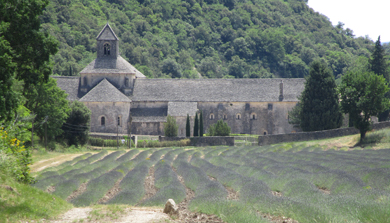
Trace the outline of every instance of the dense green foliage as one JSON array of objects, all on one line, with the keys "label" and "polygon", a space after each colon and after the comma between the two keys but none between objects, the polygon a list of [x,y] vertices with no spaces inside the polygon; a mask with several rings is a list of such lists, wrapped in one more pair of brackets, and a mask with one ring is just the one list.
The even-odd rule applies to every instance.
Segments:
[{"label": "dense green foliage", "polygon": [[164,133],[166,137],[176,137],[178,134],[178,125],[176,123],[176,119],[173,117],[169,115],[167,117],[167,121],[164,125]]},{"label": "dense green foliage", "polygon": [[56,80],[52,78],[49,78],[47,83],[43,81],[38,83],[35,87],[30,87],[26,93],[27,103],[26,101],[26,107],[34,114],[36,114],[33,124],[34,130],[34,134],[36,133],[42,140],[45,136],[46,132],[45,128],[47,128],[47,139],[52,140],[63,132],[61,128],[66,121],[68,117],[70,110],[69,105],[67,99],[66,101],[67,94],[57,86]]},{"label": "dense green foliage", "polygon": [[350,118],[353,122],[354,127],[360,130],[361,140],[363,140],[367,131],[370,130],[371,121],[371,117],[377,115],[390,107],[390,102],[385,96],[386,92],[388,92],[389,88],[384,77],[371,72],[355,73],[351,72],[343,76],[341,85],[339,89],[341,97],[341,105],[342,109],[345,113],[349,113]]},{"label": "dense green foliage", "polygon": [[63,136],[67,141],[68,145],[73,145],[77,146],[80,145],[84,145],[88,140],[88,136],[90,124],[90,120],[91,112],[88,107],[81,102],[77,101],[70,102],[70,113],[66,121],[62,126],[62,130],[64,131]]},{"label": "dense green foliage", "polygon": [[186,137],[190,137],[191,135],[190,121],[189,114],[187,114],[186,125]]},{"label": "dense green foliage", "polygon": [[[305,83],[305,88],[300,97],[300,103],[290,113],[291,116],[298,115],[299,125],[303,131],[317,131],[337,128],[341,126],[343,117],[339,107],[338,94],[336,88],[336,84],[331,70],[325,64],[315,60],[310,66],[310,73]],[[296,121],[293,117],[292,122]]]},{"label": "dense green foliage", "polygon": [[[390,72],[388,62],[386,58],[385,49],[381,46],[380,36],[379,36],[377,41],[376,41],[374,50],[371,57],[369,61],[369,67],[371,71],[378,75],[382,75],[386,80],[388,84],[390,80],[390,75],[389,77]],[[389,115],[389,111],[387,110],[379,114],[378,119],[380,121],[385,121],[387,120]],[[390,95],[388,91],[385,97],[390,98]]]},{"label": "dense green foliage", "polygon": [[340,75],[354,63],[358,56],[369,57],[373,43],[370,39],[362,37],[355,38],[352,30],[344,28],[342,22],[334,28],[328,18],[314,11],[303,0],[258,0],[236,1],[214,0],[157,0],[153,1],[119,0],[51,0],[42,17],[43,27],[60,41],[60,51],[53,57],[55,74],[64,75],[76,74],[95,58],[96,48],[95,38],[104,25],[108,20],[120,39],[121,56],[125,58],[148,77],[179,78],[199,78],[198,73],[207,78],[278,77],[305,77],[309,72],[309,64],[314,60],[320,58],[327,62],[336,77]]},{"label": "dense green foliage", "polygon": [[195,137],[199,136],[199,124],[198,115],[199,114],[195,113],[194,125],[194,129],[193,136]]},{"label": "dense green foliage", "polygon": [[43,12],[44,7],[48,4],[48,0],[23,0],[19,1],[7,0],[2,0],[0,6],[0,121],[5,119],[10,120],[18,106],[21,102],[17,92],[12,88],[16,78],[23,81],[23,89],[27,89],[35,85],[42,80],[47,80],[48,76],[52,73],[51,66],[49,62],[49,57],[57,52],[57,41],[49,35],[46,31],[42,32],[40,29],[41,18],[39,17]]},{"label": "dense green foliage", "polygon": [[216,124],[210,125],[210,126],[208,130],[208,135],[211,136],[229,136],[231,131],[231,129],[226,122],[225,122],[221,119],[222,120],[218,120]]}]

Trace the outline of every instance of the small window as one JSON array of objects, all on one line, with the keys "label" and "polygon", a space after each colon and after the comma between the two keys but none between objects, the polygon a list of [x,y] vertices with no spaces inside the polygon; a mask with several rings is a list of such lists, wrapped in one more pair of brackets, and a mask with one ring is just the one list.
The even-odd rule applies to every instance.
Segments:
[{"label": "small window", "polygon": [[257,118],[257,117],[256,113],[252,113],[250,117],[251,117],[252,120],[256,120]]},{"label": "small window", "polygon": [[119,117],[121,116],[117,117],[117,125],[120,126],[121,126],[121,117]]},{"label": "small window", "polygon": [[237,120],[240,120],[241,118],[241,114],[237,114],[236,117]]},{"label": "small window", "polygon": [[223,116],[224,121],[225,120],[227,120],[227,115],[225,113]]},{"label": "small window", "polygon": [[105,117],[101,117],[101,126],[104,126],[105,124]]},{"label": "small window", "polygon": [[106,43],[104,45],[104,55],[110,55],[110,44]]},{"label": "small window", "polygon": [[264,132],[264,135],[267,135],[267,132]]},{"label": "small window", "polygon": [[273,104],[268,104],[268,110],[273,110]]},{"label": "small window", "polygon": [[209,118],[211,119],[209,120],[214,120],[214,115],[215,114],[211,113]]}]

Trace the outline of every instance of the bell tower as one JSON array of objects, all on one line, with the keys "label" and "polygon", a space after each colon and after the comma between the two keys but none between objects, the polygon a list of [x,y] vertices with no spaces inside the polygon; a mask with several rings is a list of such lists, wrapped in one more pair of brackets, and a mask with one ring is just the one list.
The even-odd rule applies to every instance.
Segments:
[{"label": "bell tower", "polygon": [[97,58],[101,58],[101,59],[105,58],[110,59],[115,59],[118,57],[119,53],[119,40],[118,38],[108,23],[107,23],[97,37]]}]

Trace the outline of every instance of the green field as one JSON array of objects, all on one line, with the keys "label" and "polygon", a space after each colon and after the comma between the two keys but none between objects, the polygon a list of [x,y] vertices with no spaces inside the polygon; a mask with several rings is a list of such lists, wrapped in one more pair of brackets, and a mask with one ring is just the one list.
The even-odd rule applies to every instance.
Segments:
[{"label": "green field", "polygon": [[[390,216],[390,149],[374,149],[337,150],[329,149],[308,143],[296,143],[265,146],[219,147],[193,148],[178,148],[148,149],[141,152],[135,150],[114,152],[107,155],[105,151],[95,154],[86,154],[66,163],[40,172],[37,178],[38,182],[32,186],[45,190],[50,186],[55,188],[53,194],[65,199],[83,183],[87,185],[85,191],[69,201],[75,206],[88,206],[96,204],[120,204],[163,207],[167,199],[172,198],[179,204],[186,196],[186,188],[191,189],[195,194],[188,204],[190,211],[215,214],[227,222],[270,222],[261,216],[287,217],[300,222],[389,222]],[[145,199],[144,182],[152,166],[154,170],[154,185],[157,191],[153,196]],[[119,183],[120,191],[111,198],[102,202],[101,198],[113,187],[115,183]],[[239,199],[230,199],[233,192]],[[179,179],[184,179],[184,185]]]}]

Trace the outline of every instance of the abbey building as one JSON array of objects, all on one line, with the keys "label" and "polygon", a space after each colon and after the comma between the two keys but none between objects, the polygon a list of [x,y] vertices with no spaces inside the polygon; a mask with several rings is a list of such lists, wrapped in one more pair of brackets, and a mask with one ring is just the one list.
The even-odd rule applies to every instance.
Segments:
[{"label": "abbey building", "polygon": [[119,39],[107,23],[97,37],[97,58],[81,71],[79,77],[54,77],[57,81],[57,85],[67,92],[69,101],[77,100],[84,103],[91,111],[91,132],[118,133],[127,134],[130,129],[132,134],[143,135],[163,135],[166,121],[168,115],[175,117],[179,126],[178,135],[185,136],[185,127],[187,114],[191,115],[191,127],[196,113],[202,111],[205,131],[211,125],[222,119],[231,127],[232,133],[255,134],[280,134],[294,131],[293,126],[288,123],[288,111],[292,109],[298,101],[298,97],[304,89],[304,79],[287,79],[283,78],[265,79],[148,79],[133,66],[119,55]]}]

